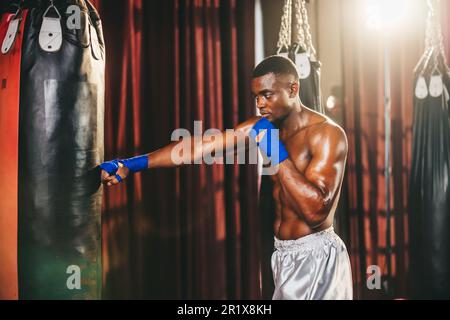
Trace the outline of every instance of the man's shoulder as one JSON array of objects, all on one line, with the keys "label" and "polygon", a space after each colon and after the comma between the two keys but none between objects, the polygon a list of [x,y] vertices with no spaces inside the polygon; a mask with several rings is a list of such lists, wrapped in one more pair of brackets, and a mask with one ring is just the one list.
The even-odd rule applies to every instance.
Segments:
[{"label": "man's shoulder", "polygon": [[300,135],[298,138],[300,138],[299,143],[307,143],[312,152],[313,150],[318,148],[322,149],[327,146],[333,148],[339,145],[339,149],[344,149],[346,152],[348,144],[347,139],[345,132],[341,126],[340,126],[330,118],[324,115],[319,114],[319,116],[316,116],[315,122],[307,128],[307,132],[301,139]]},{"label": "man's shoulder", "polygon": [[346,136],[345,132],[342,127],[335,122],[327,116],[323,116],[323,120],[315,125],[311,126],[308,131],[308,135],[311,139],[315,139],[319,142],[323,139],[328,139],[332,138],[334,140],[346,140]]}]

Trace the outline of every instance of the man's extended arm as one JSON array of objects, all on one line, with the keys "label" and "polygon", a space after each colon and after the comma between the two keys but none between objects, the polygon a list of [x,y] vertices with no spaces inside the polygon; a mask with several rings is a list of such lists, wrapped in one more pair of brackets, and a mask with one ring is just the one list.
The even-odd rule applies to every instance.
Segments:
[{"label": "man's extended arm", "polygon": [[[248,141],[249,134],[256,122],[262,118],[255,117],[240,124],[234,128],[234,133],[228,132],[224,132],[211,138],[211,136],[205,137],[192,137],[175,142],[170,144],[144,156],[147,161],[147,168],[169,168],[176,167],[188,164],[196,163],[206,155],[221,153],[238,152],[237,147],[244,145],[246,149],[249,146]],[[102,169],[102,183],[109,185],[115,185],[128,176],[130,172],[129,168],[120,161],[117,161],[117,170],[112,174]],[[184,155],[182,152],[188,150]]]},{"label": "man's extended arm", "polygon": [[[148,168],[168,168],[182,166],[182,165],[196,163],[206,155],[222,153],[237,152],[237,147],[244,145],[247,149],[249,132],[254,125],[260,118],[256,117],[240,124],[234,128],[234,132],[223,132],[219,135],[196,137],[192,137],[181,141],[175,142],[153,152],[148,155]],[[188,154],[183,154],[178,151],[189,150]],[[176,161],[173,156],[175,154],[178,156]]]}]

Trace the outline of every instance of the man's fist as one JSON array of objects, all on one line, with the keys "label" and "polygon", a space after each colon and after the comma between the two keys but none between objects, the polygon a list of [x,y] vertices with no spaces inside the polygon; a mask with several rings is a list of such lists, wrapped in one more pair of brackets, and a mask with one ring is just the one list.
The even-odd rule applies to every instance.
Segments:
[{"label": "man's fist", "polygon": [[127,177],[130,173],[134,173],[142,171],[148,169],[148,155],[143,155],[128,159],[117,160],[118,159],[103,163],[99,166],[102,170],[102,174],[101,178],[103,183],[109,186],[117,184]]},{"label": "man's fist", "polygon": [[101,175],[101,179],[102,183],[108,186],[116,185],[126,178],[130,174],[130,170],[120,162],[117,160],[112,160],[114,161],[105,162],[100,165],[100,167],[102,170]]}]

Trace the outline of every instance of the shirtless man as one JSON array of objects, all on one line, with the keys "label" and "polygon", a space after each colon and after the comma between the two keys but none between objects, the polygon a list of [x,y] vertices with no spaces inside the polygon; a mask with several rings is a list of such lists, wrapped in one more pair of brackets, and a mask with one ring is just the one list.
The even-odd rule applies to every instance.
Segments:
[{"label": "shirtless man", "polygon": [[[259,141],[273,130],[279,129],[279,140],[274,144],[259,144],[262,153],[271,160],[271,165],[277,169],[271,177],[274,184],[273,194],[276,204],[276,221],[274,226],[275,248],[271,261],[275,286],[273,299],[352,299],[352,281],[349,257],[344,243],[333,231],[334,214],[338,203],[347,154],[347,140],[344,131],[330,119],[302,105],[299,96],[299,79],[296,67],[290,60],[279,56],[270,56],[263,61],[253,70],[252,92],[262,117],[256,117],[239,125],[234,129],[241,134],[231,136],[224,133],[213,140],[205,140],[200,148],[190,141],[183,140],[169,145],[149,154],[130,159],[110,161],[102,164],[102,182],[109,186],[119,183],[130,174],[150,168],[174,167],[190,163],[213,151],[228,151],[236,152],[236,146],[243,141],[248,147],[253,140]],[[191,153],[183,156],[183,161],[174,162],[172,152],[184,144],[190,148]]]}]

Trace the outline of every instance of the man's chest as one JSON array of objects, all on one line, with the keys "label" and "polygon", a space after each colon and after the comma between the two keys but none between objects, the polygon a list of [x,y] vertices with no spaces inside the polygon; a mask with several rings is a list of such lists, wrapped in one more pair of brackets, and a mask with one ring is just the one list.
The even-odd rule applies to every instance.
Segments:
[{"label": "man's chest", "polygon": [[[297,139],[290,139],[289,141],[285,142],[285,146],[289,154],[289,160],[292,161],[295,167],[299,173],[304,174],[307,168],[311,161],[312,157],[308,141],[306,139],[303,135]],[[273,183],[279,183],[278,175],[271,176]]]},{"label": "man's chest", "polygon": [[296,168],[300,173],[304,174],[306,169],[308,166],[312,158],[311,150],[310,149],[306,134],[302,133],[297,137],[293,139],[290,139],[284,143],[289,154],[289,158],[294,164]]}]

